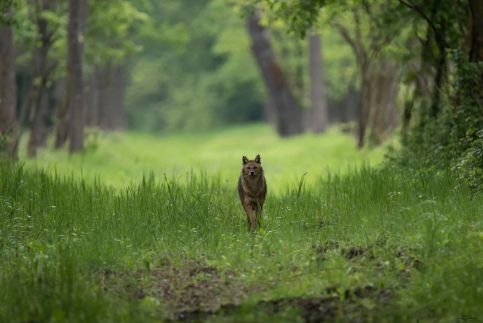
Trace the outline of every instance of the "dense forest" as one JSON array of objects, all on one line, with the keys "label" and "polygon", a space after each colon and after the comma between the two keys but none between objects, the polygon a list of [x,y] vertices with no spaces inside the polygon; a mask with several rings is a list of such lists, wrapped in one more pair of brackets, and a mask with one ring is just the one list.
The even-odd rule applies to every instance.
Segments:
[{"label": "dense forest", "polygon": [[[0,0],[0,264],[0,321],[24,322],[101,321],[304,321],[477,321],[481,316],[483,264],[481,260],[483,169],[483,0]],[[258,154],[255,167],[264,167],[269,191],[260,230],[248,231],[235,189],[241,166]]]},{"label": "dense forest", "polygon": [[482,6],[479,1],[302,1],[228,1],[215,0],[166,2],[125,0],[106,1],[2,0],[2,80],[2,146],[14,156],[20,132],[29,131],[28,155],[33,157],[50,135],[55,136],[55,147],[60,148],[68,141],[71,151],[83,150],[83,139],[92,127],[110,131],[128,128],[152,131],[201,130],[231,124],[266,120],[273,123],[280,135],[289,136],[308,131],[323,132],[329,123],[342,123],[358,137],[358,146],[380,144],[398,128],[406,148],[404,158],[426,152],[428,163],[450,159],[463,167],[479,167],[470,155],[480,154],[482,119],[481,115]]}]

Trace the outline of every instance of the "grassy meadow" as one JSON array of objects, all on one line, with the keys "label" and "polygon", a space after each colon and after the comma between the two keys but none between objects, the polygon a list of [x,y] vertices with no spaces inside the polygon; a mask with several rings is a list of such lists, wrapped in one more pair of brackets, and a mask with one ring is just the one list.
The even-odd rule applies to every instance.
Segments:
[{"label": "grassy meadow", "polygon": [[383,148],[358,151],[351,135],[342,133],[336,129],[331,129],[324,137],[308,134],[294,138],[280,139],[273,128],[267,125],[255,124],[255,125],[230,128],[203,133],[166,135],[162,137],[153,135],[138,133],[116,133],[105,135],[99,132],[89,132],[86,153],[70,156],[67,151],[43,150],[35,160],[28,160],[25,156],[27,140],[26,135],[22,140],[21,158],[29,168],[36,167],[52,170],[59,174],[83,178],[90,182],[99,179],[105,185],[121,188],[138,183],[144,175],[148,176],[152,174],[158,178],[168,177],[183,181],[193,173],[219,177],[223,181],[232,186],[236,185],[241,166],[241,159],[243,155],[253,159],[257,153],[262,156],[262,162],[266,170],[266,176],[272,190],[279,192],[290,185],[297,185],[304,173],[307,183],[315,184],[321,176],[326,177],[328,173],[343,173],[362,165],[376,165],[383,160]]},{"label": "grassy meadow", "polygon": [[[126,133],[98,137],[92,141],[86,153],[69,157],[62,152],[42,151],[37,161],[0,162],[0,322],[155,322],[169,320],[185,320],[219,322],[416,321],[479,321],[483,307],[483,197],[460,184],[450,172],[434,173],[373,165],[382,162],[383,149],[357,152],[353,139],[334,130],[323,136],[306,135],[287,140],[279,139],[267,127],[256,125],[200,135],[173,135],[162,137]],[[252,157],[261,154],[270,187],[261,228],[256,234],[248,231],[234,186],[243,154]]]}]

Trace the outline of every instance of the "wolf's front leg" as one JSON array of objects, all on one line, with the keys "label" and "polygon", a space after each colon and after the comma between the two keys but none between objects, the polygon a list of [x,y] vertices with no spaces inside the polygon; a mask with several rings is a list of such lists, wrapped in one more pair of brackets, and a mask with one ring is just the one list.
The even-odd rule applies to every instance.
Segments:
[{"label": "wolf's front leg", "polygon": [[258,227],[261,227],[261,222],[262,212],[261,210],[257,210],[255,213],[256,222]]},{"label": "wolf's front leg", "polygon": [[254,207],[256,218],[257,223],[258,227],[261,227],[261,221],[263,210],[263,201],[257,201],[256,205]]},{"label": "wolf's front leg", "polygon": [[249,205],[247,208],[247,214],[248,220],[250,227],[252,230],[256,230],[257,226],[256,212],[255,211],[252,205]]}]

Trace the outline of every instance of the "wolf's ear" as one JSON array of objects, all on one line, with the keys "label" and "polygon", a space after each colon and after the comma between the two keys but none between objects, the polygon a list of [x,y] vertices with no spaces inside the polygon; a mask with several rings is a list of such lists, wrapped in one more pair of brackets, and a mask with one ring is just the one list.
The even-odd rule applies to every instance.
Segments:
[{"label": "wolf's ear", "polygon": [[259,154],[257,154],[257,156],[255,158],[255,162],[259,164],[261,164],[261,158]]},{"label": "wolf's ear", "polygon": [[248,158],[245,156],[243,156],[242,159],[243,165],[247,164],[248,162]]}]

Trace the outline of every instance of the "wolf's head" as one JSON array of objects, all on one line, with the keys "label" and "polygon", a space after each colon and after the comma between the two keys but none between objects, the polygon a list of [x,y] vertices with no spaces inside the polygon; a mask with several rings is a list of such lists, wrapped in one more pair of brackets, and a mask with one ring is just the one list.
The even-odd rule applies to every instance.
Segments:
[{"label": "wolf's head", "polygon": [[250,160],[245,156],[242,157],[243,166],[242,169],[242,174],[244,178],[251,179],[256,179],[260,178],[263,174],[263,169],[261,165],[261,160],[260,155],[257,155],[254,160]]}]

